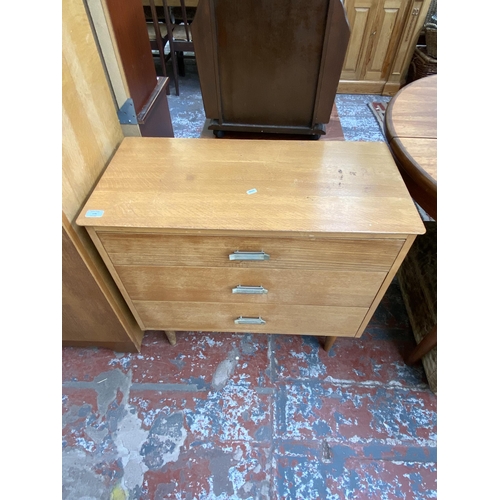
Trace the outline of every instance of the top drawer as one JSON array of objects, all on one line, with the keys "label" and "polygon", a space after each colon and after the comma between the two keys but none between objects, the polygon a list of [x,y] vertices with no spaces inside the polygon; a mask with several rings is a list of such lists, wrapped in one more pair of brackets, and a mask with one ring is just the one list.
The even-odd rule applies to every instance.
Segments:
[{"label": "top drawer", "polygon": [[[330,269],[388,271],[392,265],[405,240],[399,239],[316,239],[270,238],[175,235],[135,233],[119,233],[98,231],[97,233],[112,263],[118,266],[135,265],[158,266],[240,267],[279,268]],[[235,252],[264,252],[269,256],[269,260],[230,260],[229,256]]]}]

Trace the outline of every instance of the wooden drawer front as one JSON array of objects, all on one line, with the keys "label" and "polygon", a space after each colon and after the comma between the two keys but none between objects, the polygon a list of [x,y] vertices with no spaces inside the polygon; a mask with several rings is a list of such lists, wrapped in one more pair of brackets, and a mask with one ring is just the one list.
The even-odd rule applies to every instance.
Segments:
[{"label": "wooden drawer front", "polygon": [[[382,283],[387,273],[379,272],[330,271],[297,269],[213,268],[141,266],[117,266],[116,270],[131,299],[146,301],[183,301],[258,304],[285,304],[337,306],[369,307]],[[268,293],[232,293],[238,285],[256,287],[262,287]]]},{"label": "wooden drawer front", "polygon": [[[227,304],[192,302],[146,302],[138,301],[134,304],[147,330],[215,331],[229,332],[227,331],[262,333],[275,333],[309,335],[354,336],[367,312],[368,308],[283,305],[261,304]],[[238,325],[233,321],[241,316],[253,318],[261,318],[267,322],[262,325]]]},{"label": "wooden drawer front", "polygon": [[[177,236],[154,234],[140,234],[108,233],[99,231],[98,235],[113,264],[117,266],[129,265],[158,266],[276,268],[298,268],[311,269],[388,271],[405,240],[399,239],[331,239],[296,239],[219,237]],[[270,260],[258,261],[231,261],[228,256],[236,251],[247,252],[265,252],[270,255]]]}]

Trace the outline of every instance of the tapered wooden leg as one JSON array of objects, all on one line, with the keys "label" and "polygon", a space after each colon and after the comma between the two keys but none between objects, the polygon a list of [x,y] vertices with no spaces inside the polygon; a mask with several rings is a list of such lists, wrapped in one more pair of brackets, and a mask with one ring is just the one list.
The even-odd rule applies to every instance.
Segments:
[{"label": "tapered wooden leg", "polygon": [[177,342],[176,339],[176,335],[175,331],[165,331],[165,333],[169,342],[172,346],[175,346]]},{"label": "tapered wooden leg", "polygon": [[338,338],[334,336],[327,336],[323,347],[326,352],[328,352],[336,340]]},{"label": "tapered wooden leg", "polygon": [[411,365],[415,364],[418,361],[433,348],[437,345],[437,325],[433,327],[433,328],[421,341],[414,349],[410,354],[406,360],[406,364]]}]

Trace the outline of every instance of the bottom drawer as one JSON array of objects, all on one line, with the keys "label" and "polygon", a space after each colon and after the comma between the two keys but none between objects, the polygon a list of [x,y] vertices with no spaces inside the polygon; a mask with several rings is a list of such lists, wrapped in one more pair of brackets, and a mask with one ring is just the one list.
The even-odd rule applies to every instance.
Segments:
[{"label": "bottom drawer", "polygon": [[[231,332],[240,332],[337,336],[354,337],[368,309],[356,307],[310,306],[261,304],[182,302],[165,302],[135,301],[134,304],[146,330],[212,331]],[[262,318],[266,324],[236,324],[235,320],[241,317],[246,318]]]}]

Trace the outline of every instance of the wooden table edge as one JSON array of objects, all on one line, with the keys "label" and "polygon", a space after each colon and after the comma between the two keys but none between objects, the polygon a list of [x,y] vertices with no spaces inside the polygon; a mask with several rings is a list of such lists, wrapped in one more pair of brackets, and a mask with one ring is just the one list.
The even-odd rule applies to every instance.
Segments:
[{"label": "wooden table edge", "polygon": [[[405,147],[399,138],[395,137],[390,140],[391,149],[396,157],[402,165],[408,175],[416,182],[430,192],[437,194],[437,181],[424,169],[421,166],[412,156]],[[419,175],[414,175],[417,171]]]},{"label": "wooden table edge", "polygon": [[[393,108],[398,99],[402,93],[416,84],[421,83],[420,80],[416,80],[400,89],[391,99],[388,104],[386,110],[384,117],[384,128],[386,136],[390,143],[390,140],[395,138],[402,137],[397,134],[394,128],[392,114],[393,116]],[[428,139],[437,139],[437,137],[421,137]],[[430,76],[436,76],[435,74]]]}]

